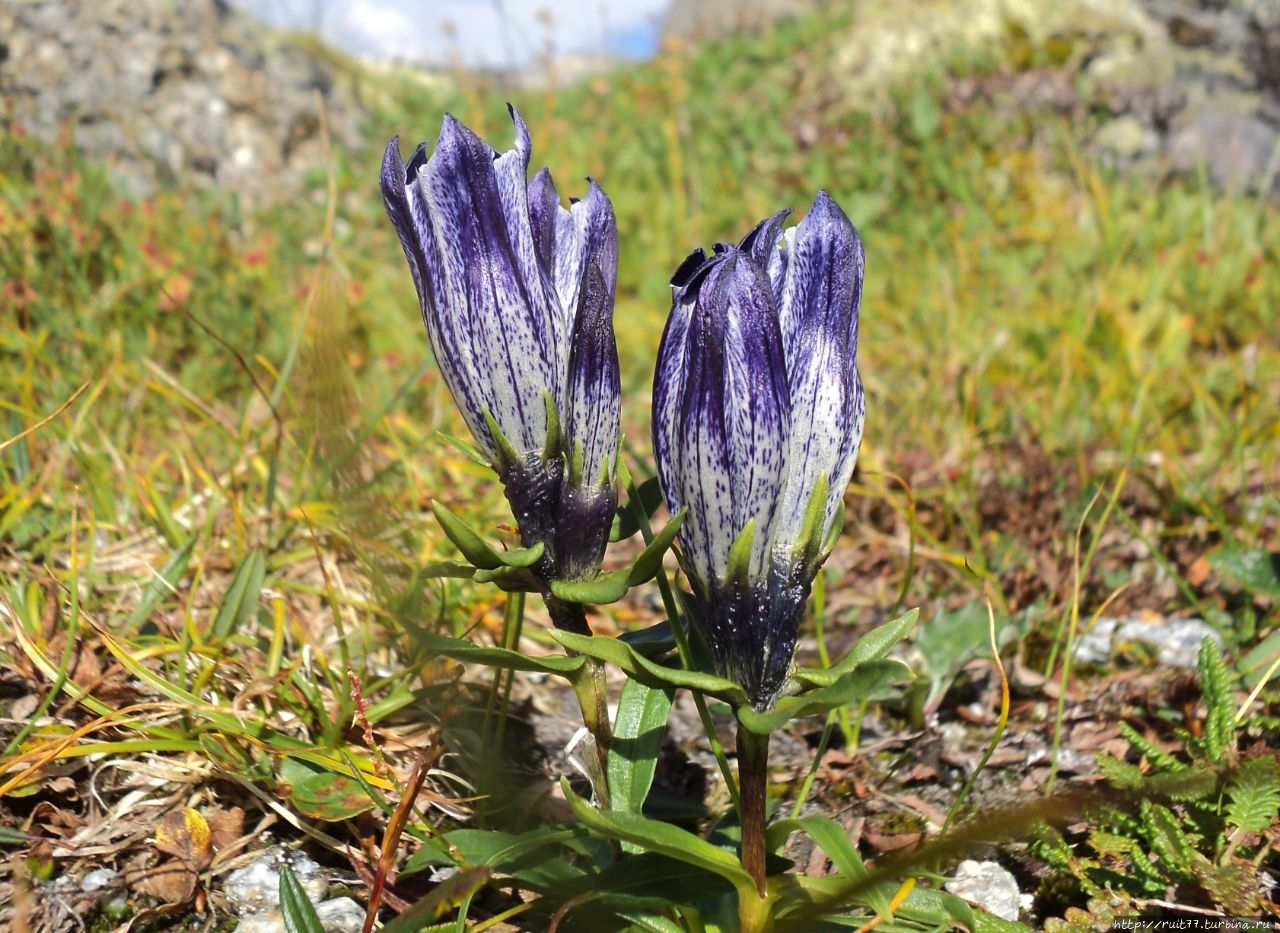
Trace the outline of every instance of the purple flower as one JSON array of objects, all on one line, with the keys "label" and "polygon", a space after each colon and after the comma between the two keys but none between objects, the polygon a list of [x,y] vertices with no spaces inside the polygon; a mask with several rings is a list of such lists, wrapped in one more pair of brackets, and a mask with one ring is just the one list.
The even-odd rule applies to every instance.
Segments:
[{"label": "purple flower", "polygon": [[430,157],[424,142],[405,166],[394,138],[386,149],[380,178],[385,207],[400,239],[418,293],[428,337],[441,374],[478,445],[501,477],[526,546],[543,543],[546,551],[537,571],[543,580],[588,578],[598,570],[616,502],[615,471],[620,425],[620,382],[612,321],[617,261],[617,228],[610,200],[593,180],[583,198],[564,208],[547,169],[526,180],[531,149],[529,133],[515,108],[508,107],[516,129],[515,149],[500,153],[448,114]]},{"label": "purple flower", "polygon": [[736,246],[717,245],[712,257],[696,250],[672,277],[673,305],[659,351],[653,402],[654,445],[661,485],[671,510],[689,509],[679,533],[680,557],[692,588],[695,624],[717,673],[742,685],[756,710],[768,710],[783,691],[794,653],[797,630],[814,576],[830,551],[862,435],[865,399],[856,366],[858,312],[865,261],[859,234],[832,198],[822,190],[802,223],[783,232],[786,210],[762,222]]}]

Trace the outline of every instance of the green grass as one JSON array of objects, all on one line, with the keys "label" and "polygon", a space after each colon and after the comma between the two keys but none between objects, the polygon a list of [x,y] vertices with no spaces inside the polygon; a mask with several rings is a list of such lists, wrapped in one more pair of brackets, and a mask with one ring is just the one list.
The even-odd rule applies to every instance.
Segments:
[{"label": "green grass", "polygon": [[[423,583],[420,567],[452,553],[425,511],[433,497],[513,541],[495,484],[434,434],[465,432],[430,364],[413,288],[377,193],[378,158],[387,138],[433,139],[446,108],[502,149],[511,139],[504,101],[514,100],[533,131],[535,165],[548,164],[566,197],[593,175],[613,198],[621,235],[618,308],[628,446],[646,461],[650,372],[670,296],[666,279],[692,247],[740,238],[758,219],[786,205],[802,210],[825,185],[861,229],[869,259],[859,347],[870,415],[848,524],[829,587],[826,633],[891,608],[904,584],[908,603],[930,606],[987,585],[1000,611],[1036,606],[1027,642],[1040,657],[1057,657],[1072,600],[1076,528],[1094,491],[1122,487],[1118,507],[1130,520],[1086,525],[1079,612],[1084,620],[1126,581],[1126,546],[1145,543],[1144,571],[1176,579],[1172,591],[1132,587],[1133,607],[1208,614],[1241,650],[1275,625],[1275,605],[1226,574],[1192,579],[1193,557],[1276,547],[1275,451],[1280,448],[1280,209],[1197,183],[1110,176],[1089,160],[1078,128],[1049,113],[949,98],[946,62],[872,108],[841,96],[831,53],[846,18],[830,14],[698,49],[667,48],[657,60],[556,92],[507,89],[461,75],[442,93],[412,82],[378,88],[365,151],[340,154],[302,197],[248,218],[218,195],[168,191],[131,203],[110,185],[108,167],[16,135],[0,138],[0,304],[12,325],[0,330],[0,474],[0,660],[38,712],[39,727],[4,733],[13,766],[70,762],[83,778],[90,756],[162,756],[180,773],[230,775],[264,788],[327,834],[343,835],[324,821],[354,795],[394,806],[395,769],[436,745],[429,728],[447,707],[438,668],[413,648],[415,630],[499,629],[501,609],[481,587]],[[6,822],[18,819],[43,772],[8,771]],[[359,727],[348,672],[359,681],[377,753]],[[297,762],[319,769],[319,786],[298,791]],[[439,777],[442,798],[466,793]]]}]

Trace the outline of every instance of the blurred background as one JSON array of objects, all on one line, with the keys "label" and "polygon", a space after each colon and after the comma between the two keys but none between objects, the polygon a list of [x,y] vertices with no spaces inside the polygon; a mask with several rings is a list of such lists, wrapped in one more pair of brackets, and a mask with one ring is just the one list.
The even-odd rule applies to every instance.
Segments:
[{"label": "blurred background", "polygon": [[[9,371],[29,373],[10,414],[16,427],[107,371],[128,381],[157,366],[191,397],[231,407],[237,423],[262,417],[261,390],[281,402],[307,353],[333,357],[344,388],[310,387],[358,421],[383,413],[360,437],[411,429],[417,441],[454,417],[434,386],[411,283],[375,190],[381,147],[400,134],[403,152],[434,136],[447,109],[503,150],[512,137],[504,103],[516,102],[533,130],[535,167],[549,164],[566,198],[597,177],[618,209],[622,252],[617,313],[624,357],[629,442],[644,456],[650,364],[669,299],[665,280],[691,248],[739,237],[760,218],[786,205],[801,211],[826,186],[863,232],[868,256],[862,355],[871,409],[862,472],[878,493],[855,501],[884,537],[857,558],[892,590],[907,532],[897,495],[907,482],[919,500],[915,521],[939,559],[918,573],[950,580],[965,560],[994,572],[1014,608],[1062,592],[1077,509],[1123,469],[1135,523],[1165,513],[1171,527],[1146,527],[1143,549],[1164,556],[1127,587],[1120,602],[1157,608],[1186,595],[1176,581],[1226,533],[1271,539],[1275,508],[1265,454],[1276,440],[1276,204],[1280,126],[1280,9],[1265,0],[864,0],[845,2],[676,3],[388,2],[6,2],[0,4],[6,302],[22,327],[8,338]],[[139,414],[154,403],[175,418],[170,399],[107,382],[103,423],[141,447]],[[108,515],[131,510],[117,480],[93,485]]]}]

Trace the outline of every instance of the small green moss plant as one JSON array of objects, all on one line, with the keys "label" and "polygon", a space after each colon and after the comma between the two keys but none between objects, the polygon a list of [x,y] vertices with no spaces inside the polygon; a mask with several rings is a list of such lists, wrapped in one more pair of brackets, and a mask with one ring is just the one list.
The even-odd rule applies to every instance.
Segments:
[{"label": "small green moss plant", "polygon": [[1239,917],[1257,916],[1263,907],[1260,897],[1261,874],[1275,862],[1280,813],[1280,764],[1271,750],[1254,753],[1240,747],[1243,721],[1234,707],[1230,675],[1216,641],[1207,638],[1201,645],[1198,662],[1205,715],[1199,734],[1180,729],[1181,748],[1168,753],[1124,722],[1119,728],[1140,760],[1136,763],[1103,754],[1098,765],[1116,799],[1093,812],[1086,837],[1073,843],[1054,830],[1045,830],[1035,844],[1036,852],[1050,864],[1073,877],[1090,903],[1089,911],[1071,910],[1065,919],[1047,921],[1046,930],[1069,933],[1107,901],[1129,903],[1130,913],[1173,904],[1199,906]]}]

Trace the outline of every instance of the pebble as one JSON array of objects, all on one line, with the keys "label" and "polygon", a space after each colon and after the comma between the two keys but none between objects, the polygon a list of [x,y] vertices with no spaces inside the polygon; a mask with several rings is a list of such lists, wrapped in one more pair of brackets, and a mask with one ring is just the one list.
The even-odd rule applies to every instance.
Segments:
[{"label": "pebble", "polygon": [[288,933],[279,905],[280,866],[287,863],[314,906],[326,933],[359,933],[363,926],[365,910],[350,897],[341,897],[324,900],[328,887],[321,866],[303,853],[278,847],[268,851],[252,863],[231,873],[224,883],[223,892],[229,907],[240,915],[240,922],[235,929],[236,933]]},{"label": "pebble", "polygon": [[110,885],[115,879],[117,875],[112,869],[102,868],[90,871],[81,879],[80,884],[81,891],[87,893],[100,890]]},{"label": "pebble", "polygon": [[1032,896],[1021,893],[1012,874],[996,862],[986,861],[965,860],[957,867],[954,880],[944,883],[945,890],[1004,920],[1017,921],[1021,909],[1029,909],[1033,900]]}]

